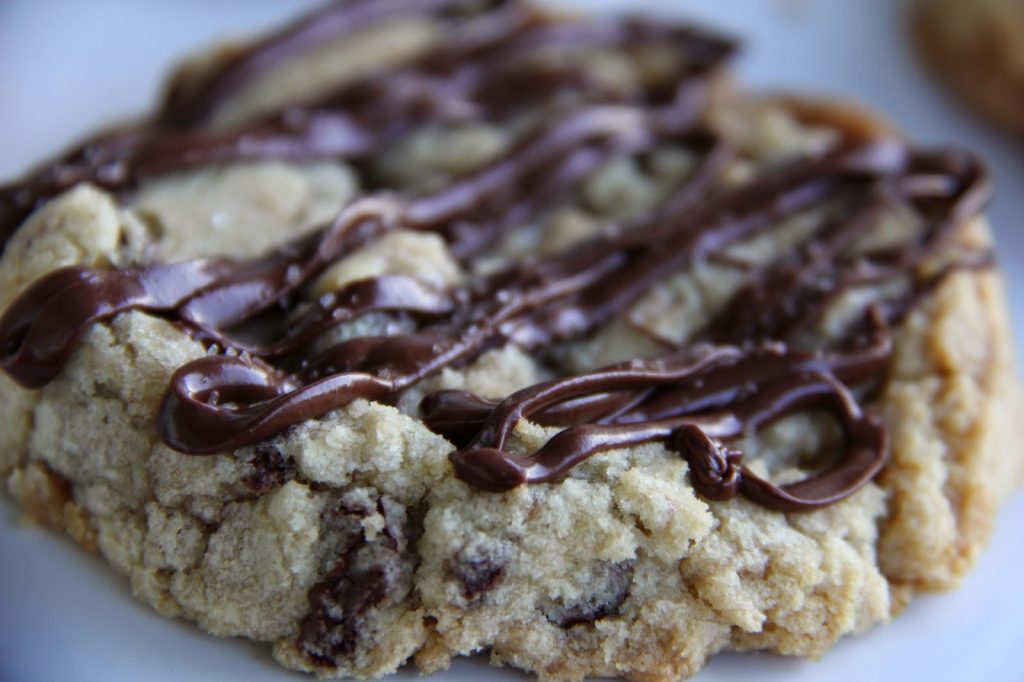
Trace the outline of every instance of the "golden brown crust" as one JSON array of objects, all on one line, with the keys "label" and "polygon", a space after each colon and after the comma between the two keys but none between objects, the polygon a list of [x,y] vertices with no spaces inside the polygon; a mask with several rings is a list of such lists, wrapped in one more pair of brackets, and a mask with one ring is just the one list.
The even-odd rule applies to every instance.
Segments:
[{"label": "golden brown crust", "polygon": [[[898,359],[885,401],[893,432],[893,459],[879,482],[890,491],[889,514],[882,528],[879,555],[888,580],[895,586],[907,586],[918,592],[951,589],[975,564],[990,535],[999,506],[1018,486],[1023,453],[1015,427],[1023,413],[1001,276],[995,272],[964,272],[950,278],[908,322],[904,335],[909,337],[903,356]],[[911,416],[921,403],[935,405],[925,422]],[[987,233],[983,223],[972,226],[976,237]]]},{"label": "golden brown crust", "polygon": [[870,140],[880,137],[899,134],[898,128],[879,114],[853,101],[830,98],[815,98],[802,94],[787,92],[777,92],[764,95],[760,100],[768,104],[784,108],[801,124],[812,127],[821,126],[840,130],[852,139],[859,140]]},{"label": "golden brown crust", "polygon": [[7,481],[8,492],[21,507],[27,520],[57,531],[63,531],[86,550],[96,552],[96,537],[87,512],[74,501],[72,484],[40,462],[32,462],[14,471]]}]

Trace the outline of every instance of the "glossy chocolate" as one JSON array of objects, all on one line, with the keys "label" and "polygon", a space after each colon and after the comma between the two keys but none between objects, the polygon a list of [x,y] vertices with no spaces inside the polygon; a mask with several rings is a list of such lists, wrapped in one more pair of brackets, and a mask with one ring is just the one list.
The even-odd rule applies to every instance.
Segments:
[{"label": "glossy chocolate", "polygon": [[[175,371],[156,425],[164,442],[182,453],[214,455],[250,445],[361,398],[390,402],[428,376],[511,342],[533,353],[588,336],[625,313],[651,286],[686,267],[720,257],[731,244],[770,231],[780,220],[819,205],[830,215],[827,224],[781,262],[751,273],[750,281],[689,346],[593,372],[537,384],[496,403],[462,392],[435,393],[420,406],[426,424],[459,447],[450,456],[457,476],[475,487],[501,493],[522,484],[559,481],[579,462],[607,450],[658,441],[687,459],[694,488],[708,500],[726,500],[738,495],[783,512],[810,510],[841,500],[875,477],[889,454],[885,429],[856,399],[884,382],[891,352],[890,329],[948,270],[979,261],[970,254],[931,275],[921,266],[955,238],[957,229],[980,212],[989,195],[985,172],[972,156],[958,152],[920,153],[895,140],[843,136],[827,153],[786,163],[742,185],[726,186],[718,181],[735,152],[699,123],[715,68],[732,50],[730,43],[680,26],[631,20],[594,24],[554,23],[523,2],[494,2],[481,14],[467,14],[458,0],[366,0],[336,4],[232,56],[211,71],[178,79],[153,122],[99,138],[0,194],[0,235],[6,236],[37,205],[80,181],[125,191],[144,178],[193,165],[249,158],[359,158],[430,119],[504,118],[568,89],[581,95],[582,105],[526,135],[504,156],[431,195],[407,198],[382,189],[350,203],[332,224],[263,258],[240,262],[225,258],[111,271],[72,266],[49,274],[23,292],[0,319],[0,366],[24,387],[39,388],[57,376],[89,325],[132,309],[160,314],[220,350]],[[396,228],[438,233],[464,261],[577,187],[588,174],[613,155],[642,153],[668,143],[688,149],[700,160],[690,178],[651,216],[561,253],[528,259],[492,276],[444,291],[409,277],[391,275],[358,281],[322,298],[295,322],[280,309],[338,258]],[[233,129],[215,132],[203,127],[226,98],[278,61],[318,43],[388,17],[426,14],[450,24],[451,40],[416,60]],[[831,412],[844,432],[843,452],[832,465],[799,483],[778,486],[752,473],[728,443],[788,414],[811,409]],[[617,92],[590,80],[581,67],[531,75],[522,65],[531,51],[558,45],[636,46],[655,41],[671,45],[680,57],[673,80],[633,92]],[[794,341],[819,321],[835,298],[851,288],[902,280],[902,295],[870,305],[844,347],[810,352]],[[899,247],[851,255],[850,245],[873,228],[881,212],[895,202],[916,212],[924,229]],[[376,311],[403,315],[416,324],[404,335],[353,338],[310,356],[308,346],[332,327]],[[512,429],[523,418],[563,429],[535,454],[514,456],[507,450]],[[241,341],[238,326],[276,316],[274,338]],[[516,99],[494,83],[518,83]]]}]

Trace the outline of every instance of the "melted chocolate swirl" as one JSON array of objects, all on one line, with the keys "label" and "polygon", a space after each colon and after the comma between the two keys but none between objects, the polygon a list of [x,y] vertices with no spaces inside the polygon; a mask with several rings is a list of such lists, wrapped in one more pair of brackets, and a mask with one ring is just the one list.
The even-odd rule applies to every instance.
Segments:
[{"label": "melted chocolate swirl", "polygon": [[[178,79],[153,122],[100,137],[19,183],[0,190],[0,239],[5,239],[33,208],[78,182],[92,182],[115,191],[125,191],[147,177],[198,164],[267,157],[359,159],[428,120],[503,119],[567,90],[586,103],[523,137],[505,156],[428,196],[410,197],[383,190],[359,198],[317,233],[250,262],[221,258],[117,270],[70,267],[49,274],[23,292],[0,319],[0,366],[25,388],[41,388],[57,375],[90,325],[133,309],[169,318],[200,340],[229,352],[208,355],[175,371],[156,422],[161,438],[175,450],[196,455],[229,452],[361,399],[392,402],[425,378],[510,343],[535,353],[586,337],[618,317],[659,281],[696,263],[724,257],[724,250],[812,207],[830,207],[828,223],[778,264],[753,272],[749,282],[688,347],[673,347],[663,355],[537,384],[496,402],[452,390],[429,395],[420,407],[426,424],[458,446],[450,456],[457,476],[475,487],[499,493],[523,484],[557,482],[579,463],[601,452],[658,441],[687,460],[695,490],[712,501],[742,496],[784,512],[815,509],[847,497],[877,475],[889,455],[885,428],[858,401],[884,382],[892,348],[890,329],[955,263],[931,275],[924,267],[984,205],[989,195],[984,169],[969,154],[917,152],[896,141],[848,135],[824,155],[789,162],[743,185],[718,183],[735,151],[700,124],[711,78],[733,47],[729,42],[684,27],[632,20],[591,24],[555,23],[521,1],[494,2],[476,14],[461,0],[364,0],[337,3],[238,53],[211,70]],[[390,275],[355,282],[318,300],[296,320],[280,311],[333,262],[395,228],[441,234],[457,258],[467,260],[577,187],[600,164],[615,155],[641,154],[666,143],[685,148],[700,160],[690,178],[649,217],[570,250],[527,260],[447,291],[409,277]],[[378,21],[401,16],[428,16],[449,24],[450,41],[417,59],[229,130],[204,128],[227,98],[280,60]],[[814,409],[832,413],[843,432],[843,447],[834,464],[798,483],[777,486],[752,472],[728,443],[794,412]],[[679,61],[672,79],[625,93],[595,80],[580,66],[531,73],[527,56],[550,46],[640,46],[653,42],[671,46]],[[812,353],[794,341],[816,324],[843,291],[895,280],[904,282],[902,295],[870,305],[844,347]],[[310,356],[310,345],[335,326],[379,311],[404,316],[416,324],[409,334],[351,338]],[[893,202],[914,211],[924,227],[898,249],[850,250]],[[522,418],[562,429],[534,454],[509,453],[511,432]],[[238,328],[269,317],[274,334],[245,341]],[[508,97],[508,82],[520,84],[516,98]]]}]

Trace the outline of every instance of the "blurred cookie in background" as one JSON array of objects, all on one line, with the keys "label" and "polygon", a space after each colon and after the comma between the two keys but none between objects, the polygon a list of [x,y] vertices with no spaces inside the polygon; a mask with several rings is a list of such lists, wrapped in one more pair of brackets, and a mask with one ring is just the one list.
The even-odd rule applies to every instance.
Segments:
[{"label": "blurred cookie in background", "polygon": [[958,95],[991,120],[1010,130],[1024,133],[1024,4],[1018,0],[920,0],[914,7],[912,25],[915,41],[924,60]]}]

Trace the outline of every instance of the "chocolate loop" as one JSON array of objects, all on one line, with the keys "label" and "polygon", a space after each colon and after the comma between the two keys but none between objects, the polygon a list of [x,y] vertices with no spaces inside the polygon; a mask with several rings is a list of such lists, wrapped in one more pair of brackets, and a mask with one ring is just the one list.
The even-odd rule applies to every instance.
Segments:
[{"label": "chocolate loop", "polygon": [[864,486],[878,474],[888,459],[889,452],[886,431],[880,420],[864,412],[848,389],[831,374],[819,374],[820,379],[827,388],[826,395],[831,398],[845,435],[845,451],[833,466],[818,474],[799,482],[778,486],[759,477],[743,467],[740,488],[746,497],[764,506],[788,512],[809,511],[833,504],[847,497]]},{"label": "chocolate loop", "polygon": [[[777,344],[755,350],[709,353],[702,362],[679,368],[660,360],[630,362],[631,371],[621,367],[524,389],[494,408],[472,442],[450,456],[457,477],[485,490],[506,490],[519,484],[558,481],[573,467],[600,452],[659,441],[681,454],[691,466],[691,480],[697,492],[707,499],[725,501],[740,493],[764,506],[782,511],[809,511],[845,498],[874,478],[889,456],[883,426],[864,412],[833,371],[854,375],[875,361],[872,352],[821,356],[793,351]],[[797,411],[823,407],[831,410],[841,422],[847,444],[833,467],[802,482],[779,487],[757,476],[739,463],[743,455],[714,442],[735,438]],[[585,391],[606,393],[632,389],[637,397],[633,405],[604,424],[583,424],[564,429],[532,455],[511,455],[503,446],[520,416]],[[468,405],[448,398],[434,403],[432,418],[446,422],[445,405],[457,410]],[[496,476],[495,471],[515,472]],[[878,347],[888,347],[882,339]]]},{"label": "chocolate loop", "polygon": [[742,457],[741,453],[728,450],[715,443],[705,432],[695,425],[687,424],[672,431],[667,444],[670,448],[681,453],[690,466],[691,478],[698,493],[709,500],[724,501],[732,499],[739,491],[741,476],[739,461]]}]

